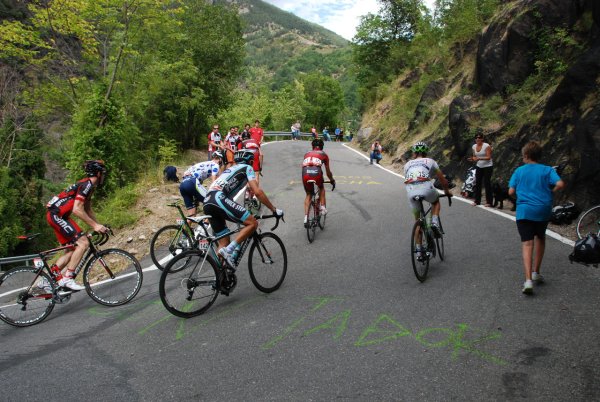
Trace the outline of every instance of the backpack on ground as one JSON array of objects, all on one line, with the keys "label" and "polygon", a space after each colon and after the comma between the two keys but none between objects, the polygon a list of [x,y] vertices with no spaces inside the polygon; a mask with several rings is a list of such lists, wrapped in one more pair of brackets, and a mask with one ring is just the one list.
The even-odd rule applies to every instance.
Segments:
[{"label": "backpack on ground", "polygon": [[552,208],[552,212],[551,217],[549,221],[555,224],[569,224],[578,217],[581,211],[573,202],[568,202],[568,203],[556,206]]},{"label": "backpack on ground", "polygon": [[179,181],[177,174],[177,170],[175,166],[166,166],[163,171],[164,175],[164,180],[166,181],[170,181],[178,183]]},{"label": "backpack on ground", "polygon": [[577,262],[586,265],[590,264],[596,267],[600,264],[600,241],[597,235],[592,232],[585,237],[576,241],[573,252],[569,256],[570,263]]}]

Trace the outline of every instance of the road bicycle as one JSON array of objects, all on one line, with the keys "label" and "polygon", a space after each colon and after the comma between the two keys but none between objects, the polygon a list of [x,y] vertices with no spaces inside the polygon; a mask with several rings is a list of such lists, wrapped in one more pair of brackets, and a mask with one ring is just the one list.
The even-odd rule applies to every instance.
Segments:
[{"label": "road bicycle", "polygon": [[[170,259],[169,257],[173,257],[185,251],[195,249],[206,250],[208,243],[205,238],[208,236],[208,227],[203,223],[207,218],[207,216],[189,217],[185,216],[181,207],[181,201],[177,201],[166,205],[178,209],[180,217],[174,224],[164,226],[155,233],[150,242],[150,255],[153,262],[158,269],[162,271]],[[198,225],[194,230],[190,224],[192,222]]]},{"label": "road bicycle", "polygon": [[[323,231],[325,226],[326,220],[326,215],[322,215],[321,212],[320,205],[319,188],[316,184],[316,180],[308,180],[307,183],[313,183],[313,191],[309,205],[308,212],[308,217],[307,222],[305,226],[309,243],[313,242],[315,238],[317,225]],[[335,189],[335,181],[332,185],[332,191],[336,190]],[[331,183],[331,181],[325,181],[322,183]]]},{"label": "road bicycle", "polygon": [[577,224],[576,230],[578,238],[581,239],[587,236],[588,234],[593,233],[600,237],[600,205],[596,205],[585,212],[583,214],[580,218]]},{"label": "road bicycle", "polygon": [[[242,242],[240,251],[235,261],[236,267],[230,267],[218,253],[218,241],[223,238],[239,232],[243,226],[239,225],[237,229],[219,236],[209,236],[208,252],[203,253],[198,250],[188,250],[178,255],[170,261],[162,273],[159,283],[159,292],[162,303],[169,312],[179,317],[188,318],[202,314],[214,303],[219,293],[228,296],[237,285],[236,268],[249,245],[248,268],[251,281],[257,289],[265,293],[270,293],[278,289],[283,282],[287,271],[287,254],[284,244],[278,236],[271,232],[261,232],[259,228],[252,236]],[[283,216],[273,215],[255,217],[259,219],[265,219],[276,218],[276,225],[270,229],[275,230]]]},{"label": "road bicycle", "polygon": [[[24,327],[40,323],[51,313],[56,303],[65,303],[69,301],[72,294],[78,292],[58,286],[58,278],[61,270],[57,268],[51,269],[48,264],[50,257],[63,250],[73,250],[77,245],[70,244],[34,254],[33,266],[16,267],[9,270],[0,277],[0,319],[13,326]],[[107,242],[112,230],[105,234],[94,233],[87,234],[91,244],[73,273],[75,278],[83,268],[83,284],[88,295],[97,303],[107,306],[118,306],[130,302],[141,289],[143,277],[142,269],[137,259],[126,251],[115,248],[100,250],[99,247]]]},{"label": "road bicycle", "polygon": [[[436,257],[436,253],[443,262],[445,256],[444,243],[444,233],[441,220],[440,218],[438,229],[431,225],[430,218],[431,204],[426,211],[423,204],[424,196],[414,196],[413,199],[419,203],[419,217],[414,224],[411,235],[411,253],[413,269],[416,277],[420,282],[424,282],[427,276],[430,260]],[[449,207],[453,201],[451,199],[452,195],[444,195],[440,197],[448,197]]]}]

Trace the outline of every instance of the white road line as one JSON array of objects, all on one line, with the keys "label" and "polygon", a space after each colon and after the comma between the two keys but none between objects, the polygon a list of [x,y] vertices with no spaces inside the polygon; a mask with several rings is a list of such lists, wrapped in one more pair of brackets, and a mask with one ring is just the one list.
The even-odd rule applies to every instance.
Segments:
[{"label": "white road line", "polygon": [[[575,243],[571,240],[547,228],[546,233],[547,235],[569,246],[573,247]],[[475,207],[481,208],[488,212],[493,213],[497,215],[513,221],[517,221],[515,217],[511,215],[491,208],[487,208],[481,205]],[[404,180],[405,178],[404,176],[382,166],[378,164],[372,166],[375,166]],[[341,144],[346,148],[356,153],[367,160],[370,160],[370,158],[362,153],[345,144]],[[456,196],[452,199],[471,204],[473,202],[460,196]]]}]

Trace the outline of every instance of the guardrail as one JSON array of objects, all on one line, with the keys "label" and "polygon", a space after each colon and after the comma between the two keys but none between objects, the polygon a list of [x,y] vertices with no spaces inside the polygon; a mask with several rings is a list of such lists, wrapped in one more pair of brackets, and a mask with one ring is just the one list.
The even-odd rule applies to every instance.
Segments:
[{"label": "guardrail", "polygon": [[[275,137],[275,141],[279,141],[279,137],[287,138],[291,138],[293,133],[289,132],[275,131],[264,131],[264,137],[271,137],[269,138]],[[300,138],[303,139],[308,139],[308,140],[312,139],[312,133],[302,132],[300,132]],[[334,135],[330,134],[332,142],[336,140],[335,139]],[[347,136],[344,136],[344,141],[348,141]],[[322,134],[320,136],[322,139]]]},{"label": "guardrail", "polygon": [[25,262],[26,267],[32,264],[28,263],[34,259],[34,258],[38,258],[40,254],[29,254],[31,255],[26,255],[0,258],[0,271],[4,270],[3,266],[8,265],[10,265],[18,263]]}]

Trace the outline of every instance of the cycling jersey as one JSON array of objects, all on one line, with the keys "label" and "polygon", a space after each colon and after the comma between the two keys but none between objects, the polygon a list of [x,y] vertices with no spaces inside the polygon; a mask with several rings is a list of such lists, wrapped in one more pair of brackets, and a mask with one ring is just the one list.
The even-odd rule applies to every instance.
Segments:
[{"label": "cycling jersey", "polygon": [[58,216],[68,218],[72,211],[76,199],[77,200],[84,202],[90,198],[94,190],[94,186],[92,182],[89,178],[85,178],[72,185],[51,199],[46,206],[49,211]]},{"label": "cycling jersey", "polygon": [[263,169],[260,163],[261,150],[260,143],[252,138],[242,142],[242,148],[252,150],[254,151],[254,158],[252,166],[255,172],[259,172]]},{"label": "cycling jersey", "polygon": [[76,241],[82,235],[82,231],[75,221],[70,218],[76,200],[83,202],[89,200],[95,188],[92,182],[89,178],[85,178],[72,185],[51,199],[46,206],[48,210],[46,216],[46,220],[53,229],[58,240],[61,245]]},{"label": "cycling jersey", "polygon": [[414,215],[418,213],[420,207],[418,202],[412,198],[416,196],[422,196],[428,203],[434,203],[438,201],[439,195],[437,191],[434,187],[432,179],[440,169],[437,163],[432,158],[416,158],[407,162],[404,167],[404,174],[408,200],[412,207]]},{"label": "cycling jersey", "polygon": [[212,146],[211,142],[213,142],[216,144],[220,144],[221,142],[221,134],[218,132],[210,132],[208,135],[208,141],[209,145],[208,146],[208,150],[209,152],[213,152],[217,150],[218,148]]},{"label": "cycling jersey", "polygon": [[237,203],[232,199],[249,181],[256,180],[255,172],[251,166],[244,164],[238,164],[225,170],[218,179],[213,182],[204,201],[204,213],[211,216],[210,221],[212,228],[216,235],[222,234],[226,229],[225,220],[239,223],[243,223],[251,213],[244,206]]},{"label": "cycling jersey", "polygon": [[208,190],[209,192],[216,191],[221,191],[228,197],[233,197],[251,180],[256,180],[255,170],[251,166],[244,164],[236,164],[236,165],[223,171],[219,178],[216,179],[211,185]]},{"label": "cycling jersey", "polygon": [[433,159],[429,158],[417,158],[408,161],[404,167],[405,184],[412,184],[417,182],[428,181],[432,178],[434,178],[438,171],[440,170],[438,165]]},{"label": "cycling jersey", "polygon": [[307,193],[312,193],[314,189],[313,187],[313,183],[308,183],[309,180],[315,181],[317,186],[322,189],[323,185],[323,174],[322,165],[329,166],[329,159],[327,154],[321,150],[313,150],[305,153],[302,165],[302,180],[304,188]]},{"label": "cycling jersey", "polygon": [[230,148],[235,150],[236,149],[238,148],[238,144],[241,140],[241,138],[239,134],[234,134],[230,133],[226,136],[225,140],[228,144]]},{"label": "cycling jersey", "polygon": [[218,175],[219,169],[219,165],[211,160],[206,162],[202,162],[191,166],[185,171],[183,176],[183,180],[186,180],[194,178],[202,182],[211,176],[215,176]]}]

